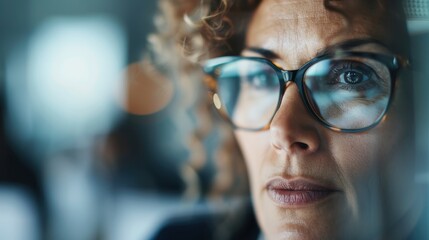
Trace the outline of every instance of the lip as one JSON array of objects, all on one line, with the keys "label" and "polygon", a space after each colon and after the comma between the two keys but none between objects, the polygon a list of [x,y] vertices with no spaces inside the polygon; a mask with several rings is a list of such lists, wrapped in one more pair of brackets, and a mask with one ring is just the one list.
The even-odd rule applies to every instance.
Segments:
[{"label": "lip", "polygon": [[301,207],[319,202],[339,192],[339,190],[329,186],[319,184],[307,179],[296,179],[290,180],[282,178],[275,178],[267,183],[266,188],[269,197],[277,204],[282,207]]}]

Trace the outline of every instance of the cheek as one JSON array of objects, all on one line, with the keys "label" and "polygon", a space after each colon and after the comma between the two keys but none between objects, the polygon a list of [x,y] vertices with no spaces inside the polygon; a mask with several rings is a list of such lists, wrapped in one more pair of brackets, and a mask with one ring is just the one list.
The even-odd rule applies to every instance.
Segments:
[{"label": "cheek", "polygon": [[270,139],[268,131],[258,132],[253,132],[243,131],[237,130],[239,131],[235,131],[235,136],[238,142],[246,162],[246,164],[249,174],[250,182],[253,187],[254,183],[261,174],[262,165],[263,161],[267,158],[267,154],[270,144]]},{"label": "cheek", "polygon": [[387,221],[396,221],[410,206],[410,199],[413,189],[413,164],[407,164],[411,155],[409,147],[411,143],[407,141],[400,129],[392,127],[395,126],[401,126],[398,119],[391,119],[368,132],[363,134],[340,134],[332,138],[329,148],[331,150],[343,182],[344,188],[346,192],[347,202],[352,213],[352,220],[359,224],[360,228],[377,229],[373,227],[387,219]]},{"label": "cheek", "polygon": [[382,142],[380,141],[380,137],[376,135],[349,135],[351,134],[346,135],[342,134],[341,136],[334,137],[329,148],[343,178],[350,180],[362,178],[364,179],[377,173],[379,168],[380,159],[383,154]]},{"label": "cheek", "polygon": [[338,171],[347,197],[347,201],[355,219],[360,218],[363,209],[376,205],[378,190],[378,179],[380,167],[379,168],[379,163],[381,155],[380,148],[381,145],[377,137],[365,135],[360,136],[350,135],[337,137],[330,144],[331,153],[338,168]]},{"label": "cheek", "polygon": [[[345,197],[344,201],[347,211],[346,210],[347,217],[344,217],[341,228],[343,233],[352,233],[357,236],[362,234],[369,236],[376,236],[380,234],[381,224],[383,221],[383,211],[381,203],[382,195],[380,179],[382,172],[382,161],[386,154],[383,149],[383,144],[380,137],[376,134],[354,134],[334,133],[331,139],[327,139],[329,143],[328,148],[337,168],[337,171]],[[365,233],[360,232],[362,228],[367,230]]]}]

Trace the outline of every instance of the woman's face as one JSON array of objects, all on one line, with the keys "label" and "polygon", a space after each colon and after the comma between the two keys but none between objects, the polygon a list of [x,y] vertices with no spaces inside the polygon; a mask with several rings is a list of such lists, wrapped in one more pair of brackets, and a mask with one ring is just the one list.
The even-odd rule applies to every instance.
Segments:
[{"label": "woman's face", "polygon": [[[245,158],[249,172],[253,201],[259,223],[267,239],[292,239],[377,238],[392,235],[397,237],[410,230],[416,217],[416,210],[417,203],[413,178],[414,163],[411,156],[411,146],[408,120],[403,116],[407,114],[405,97],[401,87],[407,79],[401,79],[397,86],[393,103],[385,119],[373,129],[360,133],[344,133],[333,131],[323,126],[309,113],[301,99],[296,84],[288,85],[280,107],[267,131],[255,132],[236,130],[235,134]],[[284,69],[297,69],[327,47],[351,39],[376,38],[384,42],[383,27],[370,19],[361,19],[358,14],[350,15],[351,21],[348,26],[342,15],[325,9],[323,1],[305,0],[291,0],[287,1],[265,0],[259,5],[248,28],[245,47],[256,47],[271,51],[277,55],[274,59],[270,59]],[[360,51],[392,54],[389,50],[378,44],[367,44],[354,49]],[[244,50],[242,56],[261,56],[252,51]]]}]

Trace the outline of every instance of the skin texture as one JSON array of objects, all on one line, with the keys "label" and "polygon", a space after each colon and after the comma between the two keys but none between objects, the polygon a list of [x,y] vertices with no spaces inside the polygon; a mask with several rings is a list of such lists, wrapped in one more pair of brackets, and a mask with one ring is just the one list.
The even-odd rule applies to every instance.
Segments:
[{"label": "skin texture", "polygon": [[[411,120],[404,117],[411,115],[406,109],[407,98],[399,79],[395,95],[395,99],[386,119],[374,128],[362,133],[341,133],[330,130],[321,125],[306,109],[294,83],[288,86],[280,107],[273,120],[269,130],[260,132],[252,132],[236,130],[235,134],[245,158],[249,173],[253,200],[259,224],[267,239],[380,239],[402,239],[414,226],[420,210],[421,200],[414,179],[414,166],[410,128]],[[357,21],[358,15],[352,17],[353,28],[348,27],[340,14],[325,9],[322,1],[287,1],[265,0],[260,5],[254,15],[248,29],[246,40],[246,47],[256,47],[270,50],[279,56],[275,59],[270,59],[285,69],[297,69],[305,63],[316,56],[318,52],[333,44],[355,38],[373,37],[381,41],[387,41],[389,34],[380,35],[383,24],[376,25],[374,21]],[[297,207],[282,207],[275,204],[268,196],[266,185],[269,180],[280,177],[289,180],[302,179],[337,189],[340,191],[321,201]],[[388,53],[388,50],[375,44],[361,47],[367,51]],[[259,56],[245,50],[242,54],[248,56]]]}]

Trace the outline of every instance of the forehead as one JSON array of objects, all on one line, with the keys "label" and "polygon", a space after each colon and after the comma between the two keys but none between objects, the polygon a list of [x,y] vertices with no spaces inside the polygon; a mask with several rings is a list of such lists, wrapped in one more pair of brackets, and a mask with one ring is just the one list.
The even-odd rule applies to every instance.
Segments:
[{"label": "forehead", "polygon": [[246,39],[246,47],[258,47],[270,50],[276,53],[284,62],[284,67],[293,68],[301,65],[315,56],[318,52],[329,46],[339,42],[352,39],[373,37],[377,38],[374,33],[377,28],[367,16],[360,16],[358,11],[353,15],[349,16],[352,22],[347,22],[344,16],[335,11],[329,10],[325,7],[323,0],[264,0],[259,6],[253,16],[248,28]]}]

